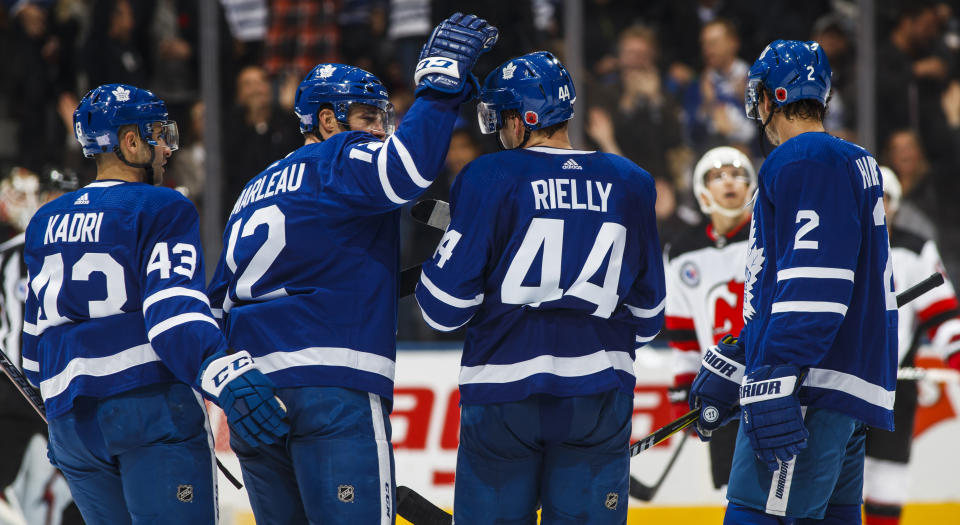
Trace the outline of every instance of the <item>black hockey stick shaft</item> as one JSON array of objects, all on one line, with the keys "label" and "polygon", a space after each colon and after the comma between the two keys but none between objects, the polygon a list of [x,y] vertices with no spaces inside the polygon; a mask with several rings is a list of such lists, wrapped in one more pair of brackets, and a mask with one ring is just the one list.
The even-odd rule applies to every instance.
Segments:
[{"label": "black hockey stick shaft", "polygon": [[452,516],[432,503],[428,500],[410,488],[405,486],[399,486],[397,489],[397,513],[402,517],[414,525],[452,525]]},{"label": "black hockey stick shaft", "polygon": [[[45,407],[41,395],[28,381],[20,369],[13,364],[3,350],[0,348],[0,367],[2,367],[4,373],[11,381],[21,394],[38,414],[43,419],[44,423],[48,423],[45,412]],[[217,466],[228,480],[238,489],[242,489],[243,486],[235,476],[216,458],[216,462]]]},{"label": "black hockey stick shaft", "polygon": [[679,443],[676,447],[658,479],[653,485],[647,485],[630,474],[629,479],[629,492],[631,496],[642,501],[651,501],[659,490],[676,461],[690,433],[684,432],[681,436]]},{"label": "black hockey stick shaft", "polygon": [[415,292],[416,286],[419,281],[422,268],[422,264],[418,264],[400,271],[398,295],[401,298],[411,295]]},{"label": "black hockey stick shaft", "polygon": [[900,293],[896,296],[897,306],[899,308],[938,286],[944,283],[944,278],[942,274],[938,272],[931,275],[910,288]]}]

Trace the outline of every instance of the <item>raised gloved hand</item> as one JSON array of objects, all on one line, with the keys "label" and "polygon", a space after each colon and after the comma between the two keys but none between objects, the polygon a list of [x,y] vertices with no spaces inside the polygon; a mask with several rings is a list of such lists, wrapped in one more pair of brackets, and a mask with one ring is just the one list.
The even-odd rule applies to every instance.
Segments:
[{"label": "raised gloved hand", "polygon": [[797,393],[800,373],[794,365],[766,365],[755,370],[747,376],[742,387],[740,401],[743,412],[742,426],[758,458],[765,463],[768,469],[773,472],[780,468],[778,461],[789,461],[807,446],[808,432],[805,427]]},{"label": "raised gloved hand", "polygon": [[456,13],[436,27],[421,51],[414,78],[418,94],[422,89],[430,88],[447,93],[459,93],[463,88],[464,82],[469,80],[476,87],[477,82],[471,70],[480,54],[489,50],[498,38],[498,29],[475,16]]},{"label": "raised gloved hand", "polygon": [[700,414],[695,427],[701,441],[709,441],[713,431],[739,417],[740,386],[744,371],[745,352],[741,343],[731,335],[726,335],[716,346],[707,350],[702,359],[701,368],[691,387],[689,398],[689,409],[699,408]]},{"label": "raised gloved hand", "polygon": [[247,351],[232,353],[222,351],[208,357],[201,366],[199,383],[205,392],[216,399],[218,405],[224,410],[231,428],[244,441],[252,446],[273,443],[289,431],[289,424],[284,420],[286,409],[275,393],[277,387],[255,365],[251,356]]}]

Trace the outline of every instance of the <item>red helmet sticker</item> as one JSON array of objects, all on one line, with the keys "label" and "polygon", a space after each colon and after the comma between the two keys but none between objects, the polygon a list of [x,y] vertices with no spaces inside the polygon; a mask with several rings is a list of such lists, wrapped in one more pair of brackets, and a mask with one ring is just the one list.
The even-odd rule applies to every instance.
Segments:
[{"label": "red helmet sticker", "polygon": [[524,116],[525,122],[530,125],[536,125],[539,120],[538,113],[531,111],[527,111]]},{"label": "red helmet sticker", "polygon": [[775,93],[776,99],[780,102],[785,102],[787,98],[787,91],[784,87],[780,87],[776,88]]}]

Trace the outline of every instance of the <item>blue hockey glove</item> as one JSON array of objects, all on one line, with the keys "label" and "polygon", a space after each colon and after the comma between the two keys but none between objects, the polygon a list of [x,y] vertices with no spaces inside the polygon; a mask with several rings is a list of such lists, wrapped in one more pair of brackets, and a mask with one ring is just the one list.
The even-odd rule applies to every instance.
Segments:
[{"label": "blue hockey glove", "polygon": [[255,365],[251,356],[246,350],[232,354],[222,351],[207,358],[201,366],[200,385],[205,392],[215,398],[218,404],[226,413],[230,427],[244,441],[252,446],[273,443],[290,431],[288,423],[284,419],[287,410],[275,394],[276,386]]},{"label": "blue hockey glove", "polygon": [[747,376],[742,387],[740,401],[743,412],[742,426],[758,458],[765,463],[768,469],[772,472],[780,468],[778,461],[789,461],[807,446],[809,434],[804,425],[800,403],[796,393],[800,382],[798,369],[792,365],[781,365],[775,366],[766,365],[755,370]]},{"label": "blue hockey glove", "polygon": [[702,366],[691,386],[689,397],[689,405],[691,409],[699,408],[700,412],[695,428],[702,441],[709,441],[713,431],[739,417],[739,408],[740,386],[744,371],[745,352],[742,344],[733,335],[727,335],[714,347],[707,350],[702,359]]},{"label": "blue hockey glove", "polygon": [[471,70],[479,55],[489,50],[498,38],[498,29],[475,16],[456,13],[436,27],[426,44],[422,48],[415,74],[418,94],[423,88],[430,88],[447,93],[459,93],[463,88],[464,82],[468,81],[475,86],[479,85]]}]

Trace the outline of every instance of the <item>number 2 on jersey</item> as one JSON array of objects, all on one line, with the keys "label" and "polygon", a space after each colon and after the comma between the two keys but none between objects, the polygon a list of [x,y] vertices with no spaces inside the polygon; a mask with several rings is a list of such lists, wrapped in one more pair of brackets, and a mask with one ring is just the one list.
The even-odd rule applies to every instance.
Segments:
[{"label": "number 2 on jersey", "polygon": [[[578,276],[572,285],[565,292],[560,286],[564,223],[562,219],[533,218],[523,240],[508,268],[501,286],[501,301],[506,304],[525,304],[536,307],[543,302],[556,300],[566,295],[580,298],[598,306],[592,315],[608,319],[620,299],[617,293],[626,239],[626,227],[609,221],[602,224],[595,241]],[[542,247],[542,253],[539,286],[526,286],[522,285]],[[609,252],[609,259],[602,286],[588,282],[600,269]]]},{"label": "number 2 on jersey", "polygon": [[236,280],[235,293],[239,300],[265,300],[288,295],[285,288],[281,287],[255,297],[252,292],[253,285],[261,279],[286,245],[285,230],[285,216],[278,206],[274,204],[254,211],[244,224],[243,219],[239,220],[232,226],[228,243],[226,258],[226,262],[231,271],[236,273],[238,267],[235,257],[236,246],[239,238],[245,238],[254,234],[259,226],[266,225],[267,229],[266,239],[256,252]]}]

